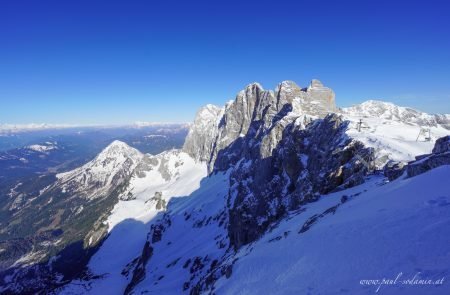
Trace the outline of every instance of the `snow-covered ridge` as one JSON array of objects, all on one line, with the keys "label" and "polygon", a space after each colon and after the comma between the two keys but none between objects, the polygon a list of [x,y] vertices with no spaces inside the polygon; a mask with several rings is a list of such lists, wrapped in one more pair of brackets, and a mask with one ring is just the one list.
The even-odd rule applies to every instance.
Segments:
[{"label": "snow-covered ridge", "polygon": [[370,117],[374,117],[382,119],[395,121],[409,124],[413,124],[430,127],[436,127],[439,125],[446,127],[450,130],[450,114],[430,114],[416,110],[412,108],[399,106],[389,102],[374,100],[370,100],[354,106],[342,109],[342,112],[346,115],[351,116]]}]

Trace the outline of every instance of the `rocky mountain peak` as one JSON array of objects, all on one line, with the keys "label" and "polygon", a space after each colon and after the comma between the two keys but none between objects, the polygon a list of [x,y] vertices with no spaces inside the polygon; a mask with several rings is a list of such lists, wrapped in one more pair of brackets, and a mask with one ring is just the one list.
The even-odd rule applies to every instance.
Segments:
[{"label": "rocky mountain peak", "polygon": [[124,182],[133,171],[142,159],[144,155],[137,150],[120,141],[116,140],[109,145],[93,160],[78,168],[64,173],[57,174],[58,180],[52,188],[60,189],[64,192],[77,192],[89,198],[94,198],[105,196],[110,193],[110,189]]},{"label": "rocky mountain peak", "polygon": [[324,118],[328,113],[336,111],[333,91],[325,86],[318,80],[313,80],[310,87],[303,89],[294,82],[286,80],[278,84],[275,90],[265,90],[259,83],[251,83],[238,93],[234,101],[227,104],[223,109],[210,105],[203,108],[198,112],[195,120],[185,141],[184,150],[197,160],[209,162],[210,171],[214,166],[218,153],[225,148],[237,142],[244,141],[260,142],[260,154],[264,157],[268,156],[281,138],[281,134],[284,127],[301,117],[309,118],[300,121],[305,123],[309,120],[315,118]]},{"label": "rocky mountain peak", "polygon": [[323,88],[324,86],[322,82],[317,79],[312,79],[311,83],[310,84],[309,88]]}]

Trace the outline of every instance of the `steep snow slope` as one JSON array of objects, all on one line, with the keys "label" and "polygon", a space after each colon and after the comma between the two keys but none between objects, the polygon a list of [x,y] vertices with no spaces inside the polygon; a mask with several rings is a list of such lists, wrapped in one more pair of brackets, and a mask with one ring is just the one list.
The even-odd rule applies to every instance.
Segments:
[{"label": "steep snow slope", "polygon": [[[390,160],[406,162],[413,160],[415,156],[430,153],[437,138],[450,134],[450,115],[432,115],[409,108],[397,106],[391,103],[376,101],[368,101],[358,105],[342,109],[342,113],[345,119],[351,122],[347,134],[352,137],[362,142],[367,146],[375,148],[377,159],[376,163],[378,168],[382,168],[386,162]],[[424,140],[429,134],[420,134],[421,129],[428,129],[431,137],[429,141]],[[359,121],[362,120],[361,128],[359,128]]]},{"label": "steep snow slope", "polygon": [[[235,254],[227,249],[226,224],[219,221],[226,218],[224,212],[228,191],[228,173],[219,173],[203,180],[199,189],[193,192],[189,197],[173,198],[166,213],[158,215],[149,225],[165,219],[171,221],[161,239],[154,244],[152,260],[146,265],[146,278],[133,289],[134,294],[150,293],[161,294],[180,294],[192,287],[188,282],[204,280],[208,270],[228,264],[233,267],[218,269],[226,274],[215,283],[215,294],[373,294],[379,286],[384,294],[444,294],[450,290],[449,285],[425,286],[400,284],[394,286],[376,285],[362,285],[361,280],[384,279],[394,279],[402,272],[402,279],[411,279],[418,273],[420,278],[438,280],[449,275],[450,253],[446,245],[450,244],[450,189],[442,184],[450,174],[450,166],[443,166],[416,177],[387,183],[379,176],[373,176],[364,184],[353,188],[323,196],[319,201],[306,205],[302,209],[291,213],[259,240],[244,247]],[[130,275],[128,271],[124,276],[117,275],[91,281],[89,288],[85,282],[75,282],[64,290],[63,294],[123,294],[126,283],[130,281]],[[130,240],[125,225],[110,242],[112,246],[123,250],[96,262],[106,264],[109,273],[130,269],[133,263],[123,268],[124,263],[139,255],[139,248],[129,252],[130,244],[135,244],[137,236]]]},{"label": "steep snow slope", "polygon": [[[395,279],[399,273],[403,273],[402,279],[411,279],[418,273],[420,278],[437,280],[450,275],[450,208],[450,186],[444,185],[450,174],[450,166],[443,166],[416,177],[399,180],[385,184],[377,176],[364,184],[347,190],[325,196],[317,202],[304,207],[305,211],[284,220],[260,240],[244,248],[237,254],[231,278],[221,278],[216,285],[216,294],[374,294],[378,286],[369,286],[360,284],[360,280],[381,279]],[[409,285],[381,286],[380,294],[449,294],[450,284],[444,280],[443,286],[425,286]],[[312,222],[309,230],[300,231],[310,218],[321,214],[339,204],[336,211],[318,219],[317,225]],[[349,197],[348,202],[342,203],[341,198],[345,195]]]},{"label": "steep snow slope", "polygon": [[169,202],[171,198],[189,195],[200,186],[200,180],[206,176],[206,164],[196,162],[187,154],[178,150],[171,150],[155,156],[146,155],[143,161],[144,165],[140,165],[136,170],[121,198],[112,211],[107,221],[110,234],[100,249],[92,258],[88,266],[90,272],[94,275],[103,277],[86,284],[82,281],[75,281],[64,289],[61,293],[71,293],[82,294],[86,293],[99,294],[105,292],[109,294],[122,294],[128,282],[126,277],[121,274],[126,267],[128,263],[140,255],[150,227],[149,222],[160,212],[166,208],[165,204]]}]

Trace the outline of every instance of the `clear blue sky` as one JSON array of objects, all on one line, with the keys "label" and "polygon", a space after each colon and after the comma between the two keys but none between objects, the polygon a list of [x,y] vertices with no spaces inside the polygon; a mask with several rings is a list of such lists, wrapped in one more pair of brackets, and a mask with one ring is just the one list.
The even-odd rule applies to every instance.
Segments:
[{"label": "clear blue sky", "polygon": [[258,80],[266,89],[272,89],[281,80],[293,80],[305,87],[313,77],[336,90],[338,106],[347,106],[369,99],[382,99],[430,112],[450,112],[450,5],[443,1],[378,1],[370,0],[348,1],[189,1],[94,1],[27,1],[16,0],[0,2],[0,123],[28,123],[33,122],[87,124],[119,124],[137,121],[191,121],[199,107],[207,103],[222,105],[247,84]]}]

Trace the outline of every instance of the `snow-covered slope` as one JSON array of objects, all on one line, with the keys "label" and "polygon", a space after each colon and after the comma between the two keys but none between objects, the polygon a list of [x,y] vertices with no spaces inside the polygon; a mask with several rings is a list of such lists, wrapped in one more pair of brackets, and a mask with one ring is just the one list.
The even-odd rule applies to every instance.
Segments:
[{"label": "snow-covered slope", "polygon": [[[90,281],[76,281],[62,289],[61,294],[122,294],[131,279],[131,272],[138,262],[135,258],[142,254],[139,245],[144,245],[145,239],[135,231],[129,232],[130,228],[148,229],[151,225],[166,224],[160,231],[151,230],[149,236],[153,241],[151,258],[144,270],[147,276],[133,288],[133,294],[181,294],[202,283],[214,284],[214,294],[373,294],[380,287],[383,294],[444,294],[450,290],[448,284],[427,286],[403,282],[414,277],[439,281],[449,275],[450,258],[447,246],[450,242],[450,189],[443,184],[450,174],[450,166],[444,166],[413,178],[397,180],[389,183],[381,176],[372,176],[362,185],[320,197],[319,201],[306,205],[300,210],[292,212],[279,223],[275,223],[262,238],[234,252],[228,248],[226,215],[229,172],[215,174],[203,180],[199,189],[187,197],[173,198],[167,212],[158,214],[150,223],[142,224],[129,219],[119,225],[90,264],[91,269],[99,269],[94,274],[105,274],[103,278]],[[362,281],[369,280],[395,279],[401,273],[401,283],[388,286]],[[210,276],[216,272],[223,276]]]},{"label": "snow-covered slope", "polygon": [[[433,115],[421,112],[410,108],[397,106],[391,103],[371,100],[355,106],[342,109],[342,113],[345,119],[351,122],[347,134],[356,139],[362,142],[367,146],[375,148],[377,159],[376,163],[378,168],[382,168],[386,162],[390,160],[406,162],[414,159],[414,157],[422,154],[430,153],[436,140],[441,137],[450,134],[450,115],[446,114],[442,115]],[[430,135],[430,140],[425,139]]]},{"label": "snow-covered slope", "polygon": [[[394,279],[402,272],[398,285],[381,285],[379,294],[449,294],[450,286],[447,280],[450,273],[450,186],[444,185],[450,174],[450,166],[443,166],[416,177],[399,180],[385,184],[380,177],[374,177],[362,185],[343,191],[325,196],[317,202],[305,206],[301,214],[293,214],[276,226],[260,240],[240,250],[234,258],[233,275],[229,278],[221,278],[216,284],[215,294],[375,294],[379,285],[367,285],[361,280]],[[404,280],[411,279],[418,274],[418,279],[431,279],[435,282],[444,278],[443,285],[417,285],[400,284]],[[348,196],[348,200],[342,204],[343,196]]]}]

